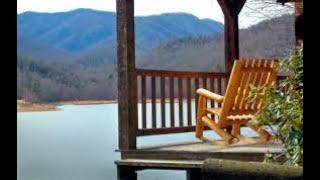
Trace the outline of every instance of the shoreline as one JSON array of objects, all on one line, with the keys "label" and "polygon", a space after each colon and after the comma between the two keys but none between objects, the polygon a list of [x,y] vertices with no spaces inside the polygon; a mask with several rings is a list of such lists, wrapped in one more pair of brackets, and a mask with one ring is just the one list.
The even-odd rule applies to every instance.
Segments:
[{"label": "shoreline", "polygon": [[[117,102],[117,100],[84,100],[74,101],[76,100],[70,101],[63,101],[51,103],[34,103],[26,102],[23,100],[17,100],[17,112],[35,112],[52,111],[56,111],[60,110],[56,107],[58,106],[67,105],[90,105],[109,104],[116,104]],[[167,98],[165,99],[165,103],[169,103],[171,99]],[[150,103],[153,101],[150,99],[146,99],[146,103]],[[160,103],[161,101],[161,99],[157,98],[156,101],[156,103]],[[176,99],[175,97],[174,102],[175,103],[179,102],[177,97]],[[195,98],[190,99],[193,101],[194,99]],[[138,103],[141,103],[141,101],[138,101]]]},{"label": "shoreline", "polygon": [[32,103],[26,102],[23,100],[17,100],[17,112],[35,112],[52,111],[56,111],[60,110],[56,107],[58,106],[65,105],[87,105],[106,104],[113,104],[118,102],[115,100],[92,100],[74,101],[65,101],[50,103]]},{"label": "shoreline", "polygon": [[26,102],[23,100],[17,100],[17,112],[36,112],[51,111],[55,111],[57,110],[56,105],[49,103],[32,103]]},{"label": "shoreline", "polygon": [[89,105],[104,104],[113,104],[117,103],[117,100],[81,100],[77,101],[63,101],[55,103],[57,106],[64,105]]}]

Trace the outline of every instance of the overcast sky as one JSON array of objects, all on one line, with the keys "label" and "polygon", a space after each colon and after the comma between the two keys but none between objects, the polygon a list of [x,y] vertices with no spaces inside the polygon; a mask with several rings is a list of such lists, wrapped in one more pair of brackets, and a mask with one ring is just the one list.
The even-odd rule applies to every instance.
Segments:
[{"label": "overcast sky", "polygon": [[[200,18],[209,18],[223,23],[223,14],[216,0],[135,0],[135,16],[142,16],[165,13],[172,12],[184,12],[192,14]],[[67,11],[72,10],[78,8],[88,8],[107,11],[111,11],[115,12],[116,8],[116,0],[17,0],[17,14],[27,11],[46,12],[56,12]],[[239,19],[240,23],[240,27],[246,27],[259,21],[265,19],[269,17],[268,15],[264,16],[259,15],[258,17],[256,16],[248,17],[247,13],[253,11],[259,10],[259,8],[253,10],[249,3],[247,3]],[[264,10],[267,11],[263,14],[268,14],[269,10]]]}]

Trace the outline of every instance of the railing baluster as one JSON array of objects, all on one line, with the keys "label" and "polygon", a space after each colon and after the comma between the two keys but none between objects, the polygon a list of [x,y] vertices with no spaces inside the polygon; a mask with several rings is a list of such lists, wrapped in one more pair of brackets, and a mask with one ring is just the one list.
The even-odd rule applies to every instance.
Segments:
[{"label": "railing baluster", "polygon": [[[209,81],[210,79],[210,91],[213,92],[214,92],[214,77],[210,77]],[[210,100],[210,107],[213,108],[215,107],[215,101],[214,100]],[[212,114],[210,115],[212,119],[215,119],[216,115],[214,114]]]},{"label": "railing baluster", "polygon": [[207,89],[207,77],[203,77],[202,81],[202,85],[204,89]]},{"label": "railing baluster", "polygon": [[192,112],[191,107],[191,79],[189,76],[187,79],[187,88],[186,86],[187,90],[187,122],[188,126],[191,126],[192,125],[191,114],[191,110]]},{"label": "railing baluster", "polygon": [[[212,77],[210,77],[210,91],[213,92],[214,92],[214,78]],[[214,102],[215,104],[214,100],[211,100],[210,102],[211,108],[214,108]]]},{"label": "railing baluster", "polygon": [[[219,95],[223,95],[222,92],[222,78],[220,75],[217,79],[217,92]],[[221,106],[221,103],[218,103],[218,108],[222,107]]]},{"label": "railing baluster", "polygon": [[161,122],[161,127],[166,127],[165,110],[165,77],[161,77],[160,82],[161,89],[159,90],[161,90],[160,95],[161,93],[161,120],[162,124]]},{"label": "railing baluster", "polygon": [[184,126],[183,119],[183,105],[182,101],[183,95],[183,80],[184,79],[180,78],[178,80],[178,94],[179,110],[179,126],[183,127]]},{"label": "railing baluster", "polygon": [[156,128],[156,121],[157,123],[156,118],[156,86],[155,77],[153,77],[155,76],[151,77],[151,94],[152,98],[151,96],[152,100],[152,128]]},{"label": "railing baluster", "polygon": [[141,77],[141,99],[142,115],[142,128],[146,128],[146,78],[143,74]]},{"label": "railing baluster", "polygon": [[170,123],[171,127],[174,127],[175,125],[174,108],[174,77],[170,77]]},{"label": "railing baluster", "polygon": [[217,79],[218,90],[217,88],[217,90],[219,95],[222,95],[222,77],[219,76]]},{"label": "railing baluster", "polygon": [[[197,93],[194,95],[196,95],[195,98],[195,110],[196,108],[195,119],[197,117],[198,107],[198,99],[199,97]],[[195,92],[199,87],[199,79],[197,78],[195,78]]]},{"label": "railing baluster", "polygon": [[229,77],[227,77],[223,76],[222,79],[224,79],[223,87],[222,92],[221,96],[222,95],[224,95],[226,91],[227,85],[228,85]]}]

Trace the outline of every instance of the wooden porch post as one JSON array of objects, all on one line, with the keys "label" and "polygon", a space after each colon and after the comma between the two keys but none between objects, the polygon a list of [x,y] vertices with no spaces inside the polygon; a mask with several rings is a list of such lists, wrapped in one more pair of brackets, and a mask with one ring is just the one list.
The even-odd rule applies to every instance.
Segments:
[{"label": "wooden porch post", "polygon": [[120,150],[132,149],[136,149],[137,116],[137,90],[135,68],[135,55],[134,12],[134,0],[116,0],[117,8],[117,48],[118,70],[118,111],[119,145]]},{"label": "wooden porch post", "polygon": [[239,32],[238,19],[238,15],[240,12],[246,1],[247,0],[218,0],[218,2],[223,12],[224,16],[225,23],[224,28],[225,53],[225,73],[230,74],[231,72],[234,60],[239,58]]}]

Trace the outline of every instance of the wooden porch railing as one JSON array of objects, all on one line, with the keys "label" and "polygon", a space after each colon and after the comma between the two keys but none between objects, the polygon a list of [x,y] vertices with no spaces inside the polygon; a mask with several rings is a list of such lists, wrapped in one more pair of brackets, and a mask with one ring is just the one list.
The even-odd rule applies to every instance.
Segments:
[{"label": "wooden porch railing", "polygon": [[[195,123],[198,97],[195,90],[201,87],[206,88],[216,93],[224,95],[228,79],[228,75],[224,73],[208,72],[196,72],[178,71],[156,70],[136,69],[137,80],[138,116],[138,123],[137,136],[188,132],[195,130]],[[220,104],[212,102],[207,102],[213,107],[220,107]],[[279,75],[279,82],[285,77]]]},{"label": "wooden porch railing", "polygon": [[[137,136],[174,133],[189,132],[195,130],[195,121],[198,97],[195,92],[197,88],[201,87],[208,88],[212,91],[220,94],[224,93],[228,76],[224,73],[204,72],[167,71],[159,70],[154,70],[136,69],[138,94],[138,129]],[[211,106],[220,106],[212,102],[211,101]],[[147,106],[147,102],[151,102],[151,106]]]}]

